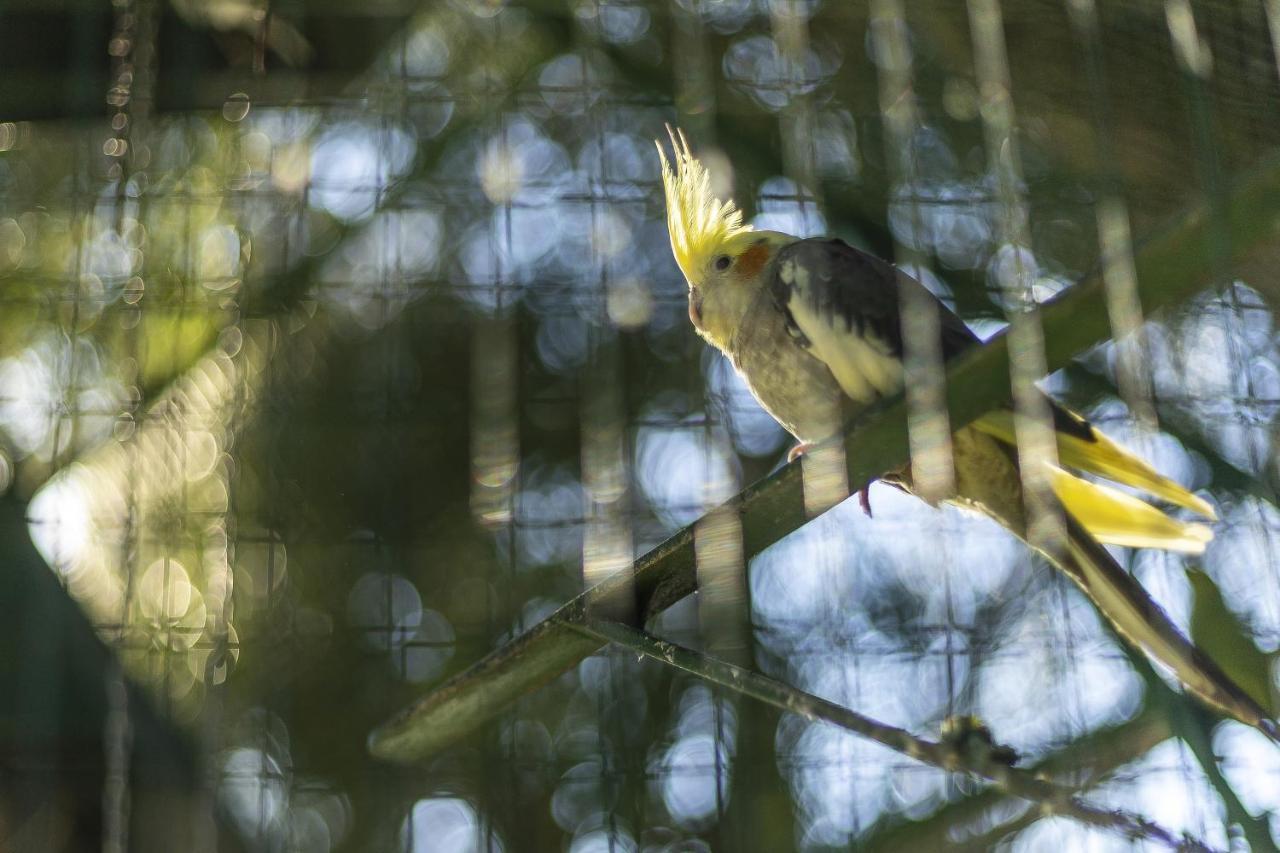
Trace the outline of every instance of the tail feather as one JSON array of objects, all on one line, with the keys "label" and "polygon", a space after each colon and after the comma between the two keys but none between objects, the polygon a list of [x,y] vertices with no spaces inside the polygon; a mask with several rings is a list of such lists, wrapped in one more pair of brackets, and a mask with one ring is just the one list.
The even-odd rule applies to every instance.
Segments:
[{"label": "tail feather", "polygon": [[[1188,690],[1211,706],[1259,730],[1280,744],[1280,730],[1265,709],[1181,633],[1146,590],[1117,564],[1101,542],[1200,553],[1213,535],[1207,526],[1167,517],[1161,510],[1123,492],[1081,479],[1055,466],[1048,466],[1050,484],[1062,508],[1068,538],[1064,547],[1039,546],[1045,556],[1081,588],[1122,638],[1171,669]],[[958,493],[963,500],[978,506],[1026,541],[1027,532],[1016,460],[1012,444],[1012,415],[988,416],[956,432],[953,441]],[[1062,438],[1078,432],[1080,443],[1090,443],[1090,427],[1064,411],[1055,420],[1060,447],[1071,445]],[[1098,468],[1071,463],[1073,457],[1064,453],[1063,463],[1098,472]]]},{"label": "tail feather", "polygon": [[1121,635],[1173,670],[1183,684],[1210,705],[1280,741],[1276,724],[1265,710],[1181,633],[1161,608],[1131,576],[1126,573],[1076,519],[1067,517],[1068,544],[1066,552],[1050,558],[1082,588]]},{"label": "tail feather", "polygon": [[[1073,414],[1060,410],[1080,428],[1074,431],[1056,430],[1059,460],[1063,465],[1142,490],[1156,497],[1195,512],[1209,520],[1216,520],[1216,515],[1211,505],[1182,486],[1160,474],[1146,462],[1107,437],[1101,432]],[[999,410],[988,413],[974,422],[974,426],[1008,444],[1015,444],[1013,411]]]},{"label": "tail feather", "polygon": [[1154,548],[1200,555],[1214,535],[1206,525],[1181,521],[1136,498],[1112,488],[1081,479],[1055,466],[1049,465],[1051,487],[1065,508],[1094,538],[1103,543],[1136,548]]}]

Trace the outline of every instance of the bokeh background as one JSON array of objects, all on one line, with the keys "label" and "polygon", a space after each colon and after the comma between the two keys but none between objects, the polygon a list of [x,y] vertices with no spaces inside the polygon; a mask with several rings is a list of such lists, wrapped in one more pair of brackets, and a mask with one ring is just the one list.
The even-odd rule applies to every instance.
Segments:
[{"label": "bokeh background", "polygon": [[[1227,257],[1232,186],[1272,163],[1280,142],[1280,2],[1212,0],[446,0],[368,3],[19,0],[0,16],[0,594],[0,847],[17,850],[365,851],[636,851],[894,849],[1125,849],[1153,844],[1081,825],[827,725],[775,710],[624,650],[606,648],[427,760],[403,766],[370,757],[368,735],[396,712],[784,462],[791,442],[687,324],[683,281],[668,251],[654,141],[676,122],[758,227],[834,235],[908,265],[985,337],[1004,328],[1007,280],[1029,276],[1035,297],[1048,300],[1112,258],[1124,259],[1181,210],[1207,210],[1210,256]],[[872,486],[872,518],[848,500],[751,560],[741,576],[753,668],[888,723],[934,738],[949,715],[978,714],[1026,766],[1051,768],[1104,808],[1124,808],[1214,847],[1266,849],[1280,830],[1280,752],[1254,731],[1207,714],[1120,645],[1074,588],[991,522]],[[1150,315],[1131,370],[1112,344],[1091,349],[1045,386],[1214,503],[1221,517],[1204,558],[1116,551],[1186,631],[1272,709],[1280,622],[1275,411],[1280,398],[1273,266],[1245,273],[1221,262],[1195,297]],[[689,597],[651,623],[654,632],[697,647],[715,628]]]}]

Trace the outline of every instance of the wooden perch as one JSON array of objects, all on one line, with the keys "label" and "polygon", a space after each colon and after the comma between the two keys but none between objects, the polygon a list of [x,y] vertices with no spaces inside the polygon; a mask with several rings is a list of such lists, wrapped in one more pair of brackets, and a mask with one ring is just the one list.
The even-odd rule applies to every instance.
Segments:
[{"label": "wooden perch", "polygon": [[[472,733],[519,698],[539,688],[605,645],[603,638],[578,630],[592,614],[624,612],[630,607],[646,621],[696,589],[692,525],[635,561],[632,577],[617,577],[586,590],[539,624],[432,691],[370,734],[369,749],[377,757],[396,762],[416,762]],[[1280,283],[1272,279],[1280,225],[1280,158],[1270,159],[1229,187],[1223,220],[1212,215],[1208,206],[1195,207],[1137,246],[1135,257],[1141,301],[1146,311],[1178,304],[1212,284],[1217,275],[1257,271],[1249,283],[1280,305]],[[800,464],[795,462],[743,490],[723,507],[740,515],[747,560],[806,522]],[[1096,272],[1042,307],[1047,367],[1060,370],[1076,354],[1111,337],[1102,278]],[[1001,336],[947,365],[951,427],[957,428],[1010,400],[1007,341]],[[849,486],[855,489],[907,461],[906,408],[901,396],[870,410],[854,424],[845,439]]]}]

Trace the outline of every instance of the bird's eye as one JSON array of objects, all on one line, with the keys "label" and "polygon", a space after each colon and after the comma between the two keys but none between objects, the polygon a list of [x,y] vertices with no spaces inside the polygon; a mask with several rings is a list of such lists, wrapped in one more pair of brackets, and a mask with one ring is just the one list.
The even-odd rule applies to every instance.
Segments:
[{"label": "bird's eye", "polygon": [[721,255],[715,259],[714,266],[717,271],[725,271],[731,266],[732,260],[730,256],[726,255]]}]

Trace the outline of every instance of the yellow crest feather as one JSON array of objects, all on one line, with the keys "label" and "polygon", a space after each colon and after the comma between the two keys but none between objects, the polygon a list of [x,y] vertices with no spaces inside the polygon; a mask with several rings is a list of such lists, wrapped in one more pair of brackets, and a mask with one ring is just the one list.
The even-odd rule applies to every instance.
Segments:
[{"label": "yellow crest feather", "polygon": [[674,256],[687,281],[696,282],[700,271],[709,257],[718,252],[726,241],[739,234],[752,231],[752,226],[743,224],[741,213],[732,201],[720,201],[712,191],[710,173],[693,155],[683,131],[673,129],[667,125],[673,149],[674,168],[668,160],[660,142],[656,142],[661,161],[669,233]]}]

